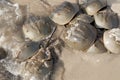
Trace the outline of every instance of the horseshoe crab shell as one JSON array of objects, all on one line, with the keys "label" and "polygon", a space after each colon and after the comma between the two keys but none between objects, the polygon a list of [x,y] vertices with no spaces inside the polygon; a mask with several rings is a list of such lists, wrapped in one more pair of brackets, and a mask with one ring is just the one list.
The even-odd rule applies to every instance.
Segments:
[{"label": "horseshoe crab shell", "polygon": [[75,24],[77,22],[82,21],[88,23],[92,23],[94,20],[92,17],[86,14],[81,14],[77,16],[68,24]]},{"label": "horseshoe crab shell", "polygon": [[63,35],[64,35],[63,38],[65,42],[66,42],[68,46],[74,49],[84,51],[88,49],[94,42],[96,38],[97,33],[95,28],[91,25],[87,23],[79,21],[80,22],[75,23],[77,24],[71,25],[70,24],[70,28],[65,31]]},{"label": "horseshoe crab shell", "polygon": [[118,28],[114,28],[116,29],[107,30],[109,31],[104,32],[104,39],[103,37],[105,47],[111,52],[116,54],[120,54],[120,29]]},{"label": "horseshoe crab shell", "polygon": [[55,26],[54,22],[53,22],[48,18],[50,17],[41,17],[31,16],[27,19],[29,20],[24,24],[22,30],[23,28],[23,32],[25,36],[25,38],[27,38],[33,41],[37,42],[41,40],[46,38],[47,37],[52,33],[53,29]]},{"label": "horseshoe crab shell", "polygon": [[17,58],[17,59],[21,61],[21,60],[25,60],[34,55],[35,55],[35,53],[39,48],[39,43],[33,42],[28,42],[30,43],[26,43],[22,48],[20,52],[18,53]]},{"label": "horseshoe crab shell", "polygon": [[[51,56],[49,60],[48,59],[47,61],[48,57],[49,52],[48,54],[42,49],[41,49],[39,50],[38,51],[35,55],[28,59],[24,62],[23,61],[22,66],[20,70],[21,70],[20,73],[20,74],[25,80],[29,80],[33,77],[35,77],[35,80],[48,80],[48,79],[50,76],[52,71],[53,65],[53,60]],[[25,75],[26,74],[28,75]]]},{"label": "horseshoe crab shell", "polygon": [[60,25],[63,25],[68,23],[75,15],[78,11],[74,6],[72,6],[74,5],[69,2],[65,2],[67,1],[64,2],[60,5],[51,13],[50,18],[56,23]]},{"label": "horseshoe crab shell", "polygon": [[88,3],[85,9],[88,15],[92,15],[96,14],[99,10],[106,6],[106,5],[99,1],[100,0],[95,0],[93,1]]},{"label": "horseshoe crab shell", "polygon": [[101,11],[94,15],[95,22],[97,27],[99,28],[103,28],[108,29],[117,28],[119,25],[119,19],[117,13],[113,13],[115,12],[108,10],[104,10],[106,11]]}]

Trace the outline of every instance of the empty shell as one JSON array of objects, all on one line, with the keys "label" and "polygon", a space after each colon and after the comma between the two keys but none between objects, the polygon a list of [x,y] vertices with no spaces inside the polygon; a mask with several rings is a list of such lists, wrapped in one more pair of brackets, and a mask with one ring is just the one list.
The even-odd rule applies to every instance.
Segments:
[{"label": "empty shell", "polygon": [[69,24],[73,24],[77,22],[82,21],[88,23],[92,23],[94,21],[93,17],[89,16],[91,15],[84,14],[80,14],[74,18]]},{"label": "empty shell", "polygon": [[23,32],[25,36],[25,38],[27,38],[33,41],[37,42],[49,36],[53,30],[53,29],[55,26],[54,22],[53,22],[48,18],[50,17],[40,17],[30,16],[28,20],[23,26]]},{"label": "empty shell", "polygon": [[35,55],[35,53],[39,48],[39,43],[31,42],[30,43],[26,43],[24,47],[23,46],[20,52],[17,57],[17,59],[21,60],[25,60],[34,55]]},{"label": "empty shell", "polygon": [[88,3],[85,9],[88,15],[92,15],[96,14],[99,10],[106,6],[106,5],[99,1],[100,0],[95,0],[93,1]]},{"label": "empty shell", "polygon": [[69,2],[65,2],[67,1],[64,2],[59,6],[51,13],[50,18],[56,23],[60,25],[63,25],[69,23],[67,22],[71,22],[70,21],[75,15],[78,11],[74,6],[72,6],[74,5]]},{"label": "empty shell", "polygon": [[97,27],[99,28],[103,28],[108,29],[117,28],[119,24],[119,19],[117,13],[111,12],[113,11],[106,10],[105,11],[101,11],[98,13],[94,15],[95,22]]},{"label": "empty shell", "polygon": [[87,23],[79,21],[80,22],[75,23],[77,24],[71,25],[70,24],[70,28],[66,30],[64,34],[63,33],[64,37],[64,40],[67,44],[68,46],[74,49],[84,51],[88,49],[94,42],[96,38],[97,33],[95,28],[91,25]]},{"label": "empty shell", "polygon": [[107,30],[109,31],[104,32],[104,39],[103,37],[104,41],[104,44],[107,49],[111,52],[116,54],[120,54],[120,29],[118,28],[114,28],[116,29]]}]

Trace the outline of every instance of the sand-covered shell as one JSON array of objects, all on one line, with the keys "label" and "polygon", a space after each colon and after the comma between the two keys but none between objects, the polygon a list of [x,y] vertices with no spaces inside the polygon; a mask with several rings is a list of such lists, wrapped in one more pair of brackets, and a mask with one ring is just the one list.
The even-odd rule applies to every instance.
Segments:
[{"label": "sand-covered shell", "polygon": [[93,17],[89,16],[91,15],[84,14],[80,14],[74,18],[69,24],[75,24],[77,22],[82,21],[88,23],[92,23],[94,21]]},{"label": "sand-covered shell", "polygon": [[88,49],[94,42],[96,38],[97,33],[95,28],[91,25],[88,23],[82,22],[81,21],[77,22],[77,23],[73,25],[68,25],[71,27],[67,29],[63,35],[64,35],[64,40],[67,44],[68,46],[74,49],[84,51]]},{"label": "sand-covered shell", "polygon": [[[23,61],[21,69],[20,74],[25,80],[30,80],[33,76],[35,80],[48,80],[52,72],[53,66],[53,61],[52,57],[48,60],[47,61],[48,57],[49,52],[47,55],[46,51],[43,50],[45,49],[42,49],[38,50],[36,54],[24,62]],[[25,75],[26,74],[28,75]]]},{"label": "sand-covered shell", "polygon": [[93,0],[95,1],[92,1],[88,3],[87,4],[86,8],[85,9],[88,15],[92,15],[96,14],[99,10],[106,6],[105,4],[98,0]]},{"label": "sand-covered shell", "polygon": [[105,47],[111,52],[116,54],[120,54],[120,29],[118,28],[114,28],[116,29],[107,30],[109,31],[104,32],[104,34],[103,38]]},{"label": "sand-covered shell", "polygon": [[103,28],[108,29],[117,28],[119,25],[119,19],[117,13],[115,13],[109,9],[103,11],[101,11],[94,15],[95,22],[97,27],[99,28]]},{"label": "sand-covered shell", "polygon": [[17,59],[21,61],[25,60],[34,55],[35,55],[35,53],[39,48],[39,43],[34,42],[31,42],[27,43],[22,47],[20,52],[18,52]]},{"label": "sand-covered shell", "polygon": [[104,45],[102,40],[98,39],[88,50],[87,52],[90,53],[102,53],[107,52],[107,50]]},{"label": "sand-covered shell", "polygon": [[70,21],[75,15],[78,11],[73,5],[72,3],[66,1],[64,2],[60,5],[51,13],[50,18],[56,23],[60,25],[64,25],[68,23],[69,21],[70,23]]},{"label": "sand-covered shell", "polygon": [[29,17],[25,24],[24,23],[22,30],[23,28],[23,32],[25,36],[25,38],[27,38],[33,41],[37,42],[41,40],[46,38],[47,37],[52,33],[53,29],[55,26],[54,22],[49,19],[49,17],[40,17],[31,15],[30,17],[29,15]]}]

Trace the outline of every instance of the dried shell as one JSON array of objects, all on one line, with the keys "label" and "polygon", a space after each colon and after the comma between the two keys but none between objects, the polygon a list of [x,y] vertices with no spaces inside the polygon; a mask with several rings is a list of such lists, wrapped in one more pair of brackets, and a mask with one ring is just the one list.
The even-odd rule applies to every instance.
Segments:
[{"label": "dried shell", "polygon": [[113,29],[109,30],[104,33],[104,44],[107,49],[111,52],[117,54],[119,54],[120,52],[120,29],[118,28]]},{"label": "dried shell", "polygon": [[117,14],[111,11],[105,10],[107,11],[102,11],[94,15],[95,22],[98,28],[103,28],[108,29],[117,28],[119,24],[119,19]]},{"label": "dried shell", "polygon": [[82,21],[88,23],[92,23],[94,20],[92,17],[86,14],[81,14],[77,16],[68,24],[75,24],[77,22]]},{"label": "dried shell", "polygon": [[101,9],[106,6],[106,5],[102,3],[98,0],[94,0],[96,1],[93,1],[87,4],[86,8],[85,9],[87,13],[87,14],[92,15],[93,15],[99,11]]},{"label": "dried shell", "polygon": [[94,42],[96,38],[97,33],[95,28],[91,25],[87,23],[79,21],[80,22],[75,23],[77,24],[71,25],[70,24],[70,28],[66,30],[66,32],[64,34],[64,40],[68,45],[70,47],[77,50],[81,50],[84,51],[88,49]]},{"label": "dried shell", "polygon": [[39,48],[39,43],[31,42],[30,43],[26,43],[24,46],[24,48],[23,46],[19,54],[18,55],[17,59],[21,60],[25,60],[34,55],[35,55],[35,53]]},{"label": "dried shell", "polygon": [[40,17],[30,16],[28,20],[23,27],[23,32],[25,36],[25,38],[27,38],[33,41],[37,42],[47,37],[52,33],[53,29],[55,26],[55,24],[48,18],[50,17]]},{"label": "dried shell", "polygon": [[64,2],[59,6],[51,13],[50,18],[56,23],[60,25],[63,25],[68,23],[75,15],[78,11],[79,10],[76,10],[74,6],[69,2],[65,2],[67,1]]},{"label": "dried shell", "polygon": [[[41,80],[48,79],[51,73],[51,71],[53,67],[53,60],[51,59],[47,61],[46,58],[47,60],[48,56],[46,52],[42,49],[38,50],[38,53],[37,53],[29,59],[25,61],[25,65],[23,61],[23,67],[22,67],[20,75],[23,77],[24,77],[25,80],[29,80],[33,77],[35,77],[35,80]],[[25,75],[26,74],[28,75]]]}]

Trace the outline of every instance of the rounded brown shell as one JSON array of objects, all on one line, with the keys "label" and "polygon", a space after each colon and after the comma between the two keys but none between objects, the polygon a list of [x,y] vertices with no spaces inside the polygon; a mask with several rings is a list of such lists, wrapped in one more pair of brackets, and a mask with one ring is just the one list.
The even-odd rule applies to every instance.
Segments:
[{"label": "rounded brown shell", "polygon": [[80,14],[74,18],[69,24],[75,24],[77,22],[82,21],[88,23],[92,23],[94,21],[93,17],[89,16],[91,15],[84,14]]},{"label": "rounded brown shell", "polygon": [[60,5],[51,13],[50,18],[56,23],[60,25],[63,25],[68,23],[75,15],[78,11],[79,10],[75,10],[77,9],[73,6],[74,5],[69,2],[66,1],[64,2]]},{"label": "rounded brown shell", "polygon": [[[35,77],[35,80],[40,80],[38,79],[42,80],[46,79],[44,78],[48,79],[51,73],[53,66],[53,60],[51,59],[47,61],[44,60],[46,60],[48,56],[47,55],[43,49],[41,49],[37,52],[39,53],[37,53],[33,56],[27,60],[26,59],[25,64],[23,61],[22,66],[22,67],[20,75],[25,79],[28,80],[32,78],[33,77]],[[26,74],[28,75],[25,75]]]},{"label": "rounded brown shell", "polygon": [[95,0],[93,1],[88,3],[85,9],[87,13],[87,14],[92,15],[96,14],[99,10],[106,6],[106,5],[99,1],[99,0]]},{"label": "rounded brown shell", "polygon": [[25,44],[22,48],[17,57],[18,60],[23,61],[36,54],[35,53],[38,49],[39,51],[39,43],[31,42],[27,43],[25,43]]},{"label": "rounded brown shell", "polygon": [[68,25],[71,27],[67,29],[63,35],[64,35],[64,40],[67,44],[68,46],[74,49],[79,50],[85,51],[86,50],[93,44],[96,38],[97,33],[95,28],[91,25],[87,23],[79,21],[78,23],[77,21],[77,23],[73,25]]},{"label": "rounded brown shell", "polygon": [[120,54],[120,29],[118,28],[114,28],[116,29],[107,30],[109,31],[104,32],[104,34],[103,38],[105,47],[111,52],[116,54]]},{"label": "rounded brown shell", "polygon": [[113,11],[106,10],[105,11],[101,11],[94,15],[95,22],[97,27],[99,28],[103,28],[108,29],[117,28],[119,25],[119,19],[117,13],[111,12]]},{"label": "rounded brown shell", "polygon": [[54,22],[53,22],[48,18],[50,17],[41,17],[31,16],[27,19],[29,20],[24,24],[22,30],[23,28],[23,32],[25,36],[25,38],[27,38],[33,41],[37,42],[47,37],[52,33],[53,29],[55,26]]}]

